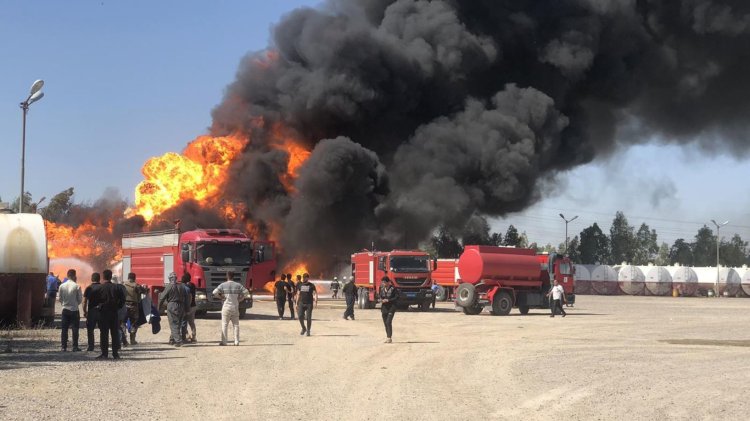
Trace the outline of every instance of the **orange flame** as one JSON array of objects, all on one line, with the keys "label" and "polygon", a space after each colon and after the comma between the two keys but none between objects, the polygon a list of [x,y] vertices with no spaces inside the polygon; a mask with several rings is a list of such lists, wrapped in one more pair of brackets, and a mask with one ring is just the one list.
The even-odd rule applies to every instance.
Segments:
[{"label": "orange flame", "polygon": [[88,221],[77,227],[73,227],[46,221],[45,226],[48,242],[48,255],[50,259],[70,257],[80,258],[99,265],[105,266],[109,264],[111,260],[120,260],[121,251],[118,244],[112,244],[111,238],[112,234],[112,224],[105,228],[97,227]]}]

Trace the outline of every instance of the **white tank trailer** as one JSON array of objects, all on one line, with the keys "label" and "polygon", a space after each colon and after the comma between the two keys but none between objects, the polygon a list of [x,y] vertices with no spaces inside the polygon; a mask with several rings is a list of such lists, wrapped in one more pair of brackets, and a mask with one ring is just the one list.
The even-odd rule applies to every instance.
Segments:
[{"label": "white tank trailer", "polygon": [[0,214],[0,323],[7,325],[16,325],[28,328],[43,317],[43,306],[48,268],[47,241],[44,222],[40,215],[34,214]]}]

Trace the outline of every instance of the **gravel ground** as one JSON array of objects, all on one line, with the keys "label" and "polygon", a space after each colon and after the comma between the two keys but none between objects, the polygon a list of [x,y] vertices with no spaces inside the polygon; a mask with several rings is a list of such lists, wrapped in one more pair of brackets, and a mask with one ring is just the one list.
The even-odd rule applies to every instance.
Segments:
[{"label": "gravel ground", "polygon": [[146,330],[139,333],[140,345],[124,349],[122,361],[93,361],[97,353],[59,353],[59,329],[1,332],[0,352],[0,419],[90,419],[94,418],[149,419],[419,420],[550,419],[747,419],[750,405],[742,392],[750,379],[746,365],[750,354],[750,299],[725,299],[581,296],[567,318],[550,318],[539,309],[526,316],[465,316],[446,303],[428,314],[414,311],[397,313],[394,323],[394,344],[383,344],[384,334],[379,310],[357,310],[357,321],[341,320],[342,302],[322,301],[314,313],[312,337],[301,337],[297,321],[277,320],[274,303],[259,301],[241,325],[241,346],[219,347],[218,314],[197,321],[199,343],[177,349],[167,345],[168,328],[155,336]]}]

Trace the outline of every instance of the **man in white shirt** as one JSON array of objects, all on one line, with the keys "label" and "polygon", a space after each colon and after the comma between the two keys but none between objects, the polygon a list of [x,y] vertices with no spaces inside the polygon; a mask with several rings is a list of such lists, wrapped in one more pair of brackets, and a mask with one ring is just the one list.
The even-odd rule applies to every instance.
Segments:
[{"label": "man in white shirt", "polygon": [[550,317],[555,317],[558,308],[564,318],[567,315],[563,308],[562,303],[565,298],[565,293],[563,288],[556,279],[554,281],[554,285],[547,294],[549,298],[551,294],[551,313]]},{"label": "man in white shirt", "polygon": [[221,313],[222,315],[222,333],[220,346],[226,345],[228,324],[231,319],[234,331],[234,345],[239,346],[239,305],[245,298],[249,292],[246,288],[239,283],[233,280],[234,272],[227,272],[226,281],[221,284],[213,291],[213,295],[218,297],[224,301]]},{"label": "man in white shirt", "polygon": [[72,351],[81,351],[78,345],[80,316],[79,307],[83,299],[83,295],[80,286],[77,285],[76,270],[70,269],[67,273],[68,281],[63,283],[59,289],[58,299],[62,306],[61,341],[61,351],[67,351],[68,333],[68,328],[72,328],[72,336],[73,344]]}]

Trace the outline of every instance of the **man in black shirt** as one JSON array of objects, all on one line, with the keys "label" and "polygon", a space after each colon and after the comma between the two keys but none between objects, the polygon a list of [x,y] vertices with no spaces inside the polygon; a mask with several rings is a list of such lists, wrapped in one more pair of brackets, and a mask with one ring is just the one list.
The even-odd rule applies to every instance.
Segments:
[{"label": "man in black shirt", "polygon": [[287,274],[287,299],[289,307],[291,320],[295,319],[294,303],[297,290],[297,286],[294,282],[291,274]]},{"label": "man in black shirt", "polygon": [[354,313],[354,304],[356,300],[357,290],[356,286],[354,283],[354,277],[351,277],[349,281],[344,284],[343,291],[346,302],[346,310],[343,317],[348,320],[349,316],[353,320],[355,320]]},{"label": "man in black shirt", "polygon": [[[298,313],[300,324],[302,328],[300,335],[305,335],[310,336],[311,323],[312,317],[313,304],[317,305],[318,298],[315,285],[309,282],[309,276],[306,272],[303,276],[302,282],[298,286],[297,299]],[[305,319],[307,322],[307,326],[305,326]]]},{"label": "man in black shirt", "polygon": [[381,285],[379,293],[381,304],[381,313],[387,336],[385,343],[392,343],[392,322],[395,315],[397,302],[399,297],[399,292],[391,283],[390,279],[386,276],[381,279]]},{"label": "man in black shirt", "polygon": [[99,273],[93,273],[91,276],[91,284],[85,289],[84,294],[83,306],[84,316],[86,319],[86,323],[88,344],[87,351],[94,351],[95,342],[94,335],[94,329],[98,326],[100,313],[99,306],[101,303],[99,300],[99,291],[101,287]]},{"label": "man in black shirt", "polygon": [[278,315],[280,320],[282,320],[285,312],[285,308],[287,299],[287,295],[288,287],[285,274],[281,274],[280,280],[275,282],[274,287],[274,295],[277,307]]},{"label": "man in black shirt", "polygon": [[119,359],[120,341],[120,335],[118,315],[118,310],[125,305],[125,295],[122,289],[116,284],[112,284],[112,271],[107,269],[102,272],[103,281],[98,293],[100,303],[100,317],[99,321],[101,354],[95,359],[107,359],[110,335],[112,342],[112,355],[114,359]]}]

